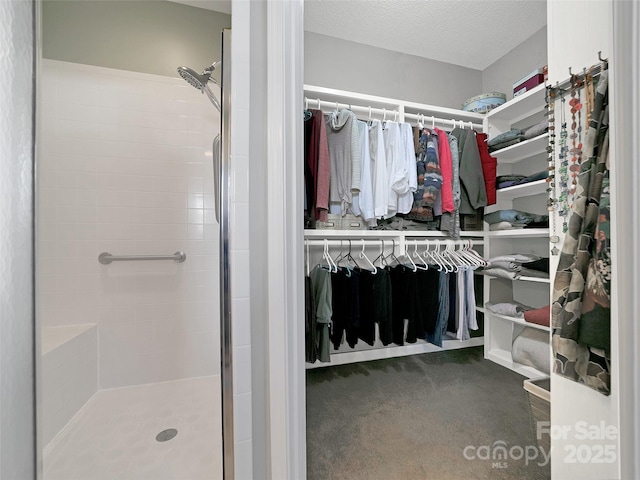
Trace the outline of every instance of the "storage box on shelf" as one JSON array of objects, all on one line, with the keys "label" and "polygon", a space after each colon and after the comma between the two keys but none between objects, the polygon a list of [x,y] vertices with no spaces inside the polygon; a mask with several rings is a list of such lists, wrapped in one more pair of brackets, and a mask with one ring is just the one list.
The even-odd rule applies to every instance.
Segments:
[{"label": "storage box on shelf", "polygon": [[[496,314],[484,308],[485,318],[485,357],[495,362],[530,378],[539,377],[549,373],[550,365],[538,365],[540,368],[514,361],[512,350],[515,339],[526,329],[534,329],[538,335],[550,337],[550,327],[527,323],[524,319]],[[490,139],[513,128],[522,129],[543,121],[545,106],[545,85],[540,85],[488,113],[485,119],[484,128]],[[515,301],[536,308],[549,304],[550,296],[550,279],[522,276],[515,280],[484,275],[484,303],[497,303]],[[534,253],[543,257],[549,257],[549,228],[539,228],[490,231],[489,225],[485,223],[485,256],[489,258],[512,253]],[[547,164],[546,148],[550,137],[547,132],[539,136],[493,152],[498,162],[498,175],[518,174],[529,175],[546,170]],[[547,183],[545,179],[498,190],[497,204],[488,208],[485,213],[512,209],[540,215],[547,214]]]}]

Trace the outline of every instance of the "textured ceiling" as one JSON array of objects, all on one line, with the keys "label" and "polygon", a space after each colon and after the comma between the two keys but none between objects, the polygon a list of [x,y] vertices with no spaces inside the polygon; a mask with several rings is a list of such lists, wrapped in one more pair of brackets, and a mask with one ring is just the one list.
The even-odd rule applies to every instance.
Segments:
[{"label": "textured ceiling", "polygon": [[[546,25],[546,0],[305,0],[305,30],[390,50],[402,52],[480,70],[484,69]],[[180,3],[231,13],[231,0],[173,0]]]},{"label": "textured ceiling", "polygon": [[542,0],[305,0],[305,30],[383,48],[451,63],[475,69],[483,70],[546,25],[546,1]]}]

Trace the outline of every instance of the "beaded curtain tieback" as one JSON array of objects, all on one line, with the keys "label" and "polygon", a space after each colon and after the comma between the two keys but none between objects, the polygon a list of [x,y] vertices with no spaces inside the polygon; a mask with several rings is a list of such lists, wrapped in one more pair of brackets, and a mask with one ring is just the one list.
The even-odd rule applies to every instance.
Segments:
[{"label": "beaded curtain tieback", "polygon": [[546,96],[546,104],[547,110],[545,114],[548,118],[549,144],[547,148],[549,165],[548,166],[549,175],[546,180],[548,184],[547,191],[549,195],[547,202],[547,207],[551,224],[551,231],[550,242],[554,245],[550,252],[554,255],[558,255],[559,251],[555,244],[560,241],[556,233],[556,221],[554,212],[557,206],[555,174],[555,157],[554,153],[555,137],[555,101],[557,92],[551,87],[547,87]]},{"label": "beaded curtain tieback", "polygon": [[568,227],[567,219],[569,212],[568,190],[569,180],[569,166],[567,141],[568,135],[567,128],[567,124],[565,116],[566,106],[566,100],[564,96],[564,92],[561,92],[561,102],[560,115],[561,127],[559,137],[559,152],[558,157],[560,162],[558,170],[559,177],[558,181],[559,189],[559,193],[558,200],[559,204],[558,215],[563,219],[562,230],[565,234]]},{"label": "beaded curtain tieback", "polygon": [[569,102],[572,119],[571,128],[572,132],[569,137],[572,142],[572,147],[569,153],[571,154],[571,164],[569,168],[571,179],[571,185],[569,186],[570,202],[572,210],[578,181],[577,183],[580,170],[580,166],[582,162],[582,130],[581,113],[582,105],[580,102],[580,92],[581,80],[576,74],[571,74],[571,99]]}]

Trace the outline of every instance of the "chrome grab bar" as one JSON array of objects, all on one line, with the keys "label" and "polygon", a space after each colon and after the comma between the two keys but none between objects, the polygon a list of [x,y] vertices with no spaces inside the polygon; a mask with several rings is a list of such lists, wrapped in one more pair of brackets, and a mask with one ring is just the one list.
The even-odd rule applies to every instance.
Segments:
[{"label": "chrome grab bar", "polygon": [[174,260],[179,263],[186,261],[186,254],[180,250],[171,255],[113,255],[108,252],[103,252],[98,255],[98,261],[102,264],[107,265],[114,261],[126,261],[149,260]]}]

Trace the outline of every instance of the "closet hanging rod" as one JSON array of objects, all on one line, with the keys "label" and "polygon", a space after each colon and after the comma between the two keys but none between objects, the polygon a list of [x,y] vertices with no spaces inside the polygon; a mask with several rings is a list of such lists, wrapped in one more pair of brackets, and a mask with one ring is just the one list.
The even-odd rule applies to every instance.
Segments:
[{"label": "closet hanging rod", "polygon": [[364,113],[374,113],[378,115],[387,115],[387,119],[392,119],[394,115],[399,115],[400,111],[392,105],[389,109],[351,104],[339,102],[335,102],[305,97],[305,107],[316,108],[322,110],[322,108],[334,110],[339,109],[349,109],[355,112],[358,111]]},{"label": "closet hanging rod", "polygon": [[448,119],[435,117],[430,115],[426,115],[411,113],[404,113],[405,120],[410,119],[421,122],[426,128],[434,123],[439,123],[446,128],[459,126],[462,128],[470,127],[476,130],[482,130],[483,126],[482,124],[475,123],[454,118]]},{"label": "closet hanging rod", "polygon": [[[388,237],[382,237],[374,239],[354,238],[348,239],[306,239],[304,244],[311,246],[323,246],[327,245],[331,247],[338,246],[348,247],[350,239],[354,248],[361,246],[364,240],[365,246],[374,246],[379,247],[382,241],[389,249],[393,243],[393,239]],[[467,239],[426,238],[413,237],[411,238],[406,238],[404,243],[408,245],[413,245],[416,241],[419,245],[423,246],[428,243],[431,245],[445,245],[464,246]],[[472,246],[484,245],[484,240],[468,239],[472,241]],[[399,245],[400,241],[395,244]]]},{"label": "closet hanging rod", "polygon": [[442,118],[431,115],[425,115],[417,113],[405,113],[400,111],[400,109],[391,107],[390,109],[352,104],[316,99],[304,96],[305,108],[316,108],[322,110],[348,109],[356,113],[360,113],[370,116],[375,113],[378,116],[382,116],[384,120],[403,121],[410,119],[421,122],[426,126],[437,124],[444,128],[450,128],[458,125],[466,127],[470,125],[473,129],[482,130],[482,124],[474,123],[458,118]]}]

